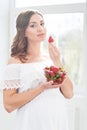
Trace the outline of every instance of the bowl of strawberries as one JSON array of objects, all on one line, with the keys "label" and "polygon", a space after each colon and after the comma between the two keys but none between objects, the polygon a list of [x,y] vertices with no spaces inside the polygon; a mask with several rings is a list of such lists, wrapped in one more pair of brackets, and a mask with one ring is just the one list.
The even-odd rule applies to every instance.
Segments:
[{"label": "bowl of strawberries", "polygon": [[59,68],[54,66],[49,66],[51,67],[45,67],[44,70],[45,76],[47,80],[48,81],[52,80],[53,82],[53,84],[60,84],[64,81],[66,74],[66,70],[65,72],[64,68],[60,67]]}]

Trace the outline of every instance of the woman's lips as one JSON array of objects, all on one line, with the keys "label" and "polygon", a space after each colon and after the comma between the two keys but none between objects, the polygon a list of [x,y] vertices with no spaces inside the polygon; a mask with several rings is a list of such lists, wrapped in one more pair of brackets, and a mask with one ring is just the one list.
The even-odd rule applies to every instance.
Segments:
[{"label": "woman's lips", "polygon": [[45,36],[45,34],[39,34],[36,36],[40,37]]}]

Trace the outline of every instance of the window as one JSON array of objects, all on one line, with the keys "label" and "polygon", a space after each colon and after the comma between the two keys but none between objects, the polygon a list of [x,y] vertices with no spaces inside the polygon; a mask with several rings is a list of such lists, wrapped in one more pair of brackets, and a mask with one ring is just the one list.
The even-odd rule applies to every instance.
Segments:
[{"label": "window", "polygon": [[[82,62],[82,54],[83,36],[84,18],[85,8],[86,4],[86,0],[72,0],[74,1],[66,0],[60,0],[62,1],[56,0],[48,0],[44,1],[36,0],[28,1],[30,0],[15,0],[14,11],[15,12],[11,12],[11,24],[12,24],[10,32],[10,38],[11,40],[14,35],[15,31],[15,18],[21,11],[29,9],[29,7],[33,7],[31,8],[41,11],[44,15],[44,17],[46,21],[46,26],[48,31],[47,36],[52,35],[54,36],[56,40],[55,43],[60,49],[61,54],[62,56],[61,58],[64,66],[72,79],[73,83],[75,84],[75,88],[77,92],[82,90],[82,84],[83,86],[82,79],[82,67],[83,69]],[[46,51],[47,51],[47,38],[43,45],[43,49]]]},{"label": "window", "polygon": [[[57,45],[60,50],[60,52],[62,56],[62,60],[63,64],[73,81],[75,85],[80,87],[81,85],[82,80],[81,79],[82,62],[82,51],[83,35],[83,13],[68,13],[66,14],[48,14],[44,16],[46,21],[46,24],[48,32],[48,37],[49,35],[53,35],[54,38],[55,36],[56,42],[55,40],[56,47]],[[47,47],[47,43],[45,41],[44,45],[44,49],[48,48]]]}]

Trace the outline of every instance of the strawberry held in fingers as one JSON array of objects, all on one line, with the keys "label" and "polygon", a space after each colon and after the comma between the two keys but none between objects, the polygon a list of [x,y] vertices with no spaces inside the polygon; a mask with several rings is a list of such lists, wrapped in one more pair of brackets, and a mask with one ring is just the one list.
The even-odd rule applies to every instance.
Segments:
[{"label": "strawberry held in fingers", "polygon": [[53,37],[51,35],[48,40],[49,43],[53,43],[54,41]]},{"label": "strawberry held in fingers", "polygon": [[44,69],[45,75],[47,79],[47,81],[53,80],[53,84],[60,84],[64,81],[66,74],[65,70],[62,68],[58,68],[54,66],[49,66],[51,67],[45,67]]}]

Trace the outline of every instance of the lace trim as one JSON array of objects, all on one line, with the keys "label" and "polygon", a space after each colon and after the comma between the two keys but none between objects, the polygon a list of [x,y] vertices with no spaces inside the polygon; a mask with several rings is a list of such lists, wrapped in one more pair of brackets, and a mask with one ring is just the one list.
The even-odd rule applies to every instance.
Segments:
[{"label": "lace trim", "polygon": [[0,89],[15,89],[16,88],[17,89],[23,86],[20,85],[20,80],[16,79],[18,80],[5,80],[2,84],[2,88]]}]

